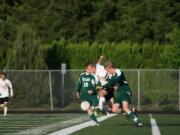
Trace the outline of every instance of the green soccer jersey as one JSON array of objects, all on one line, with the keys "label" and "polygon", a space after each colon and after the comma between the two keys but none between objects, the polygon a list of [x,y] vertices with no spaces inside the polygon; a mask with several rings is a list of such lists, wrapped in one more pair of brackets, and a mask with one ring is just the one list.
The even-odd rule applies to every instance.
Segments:
[{"label": "green soccer jersey", "polygon": [[124,85],[128,85],[128,83],[123,72],[121,70],[117,69],[116,70],[115,75],[111,76],[112,77],[108,79],[108,83],[103,86],[105,88],[116,85],[117,87],[118,85],[118,89],[119,88]]},{"label": "green soccer jersey", "polygon": [[132,93],[130,89],[127,81],[124,74],[121,70],[116,69],[116,71],[115,75],[114,75],[109,79],[108,83],[103,86],[103,88],[106,88],[114,85],[118,86],[118,88],[116,92],[114,102],[116,103],[120,103],[121,105],[123,101],[128,101],[126,102],[131,103],[131,101]]},{"label": "green soccer jersey", "polygon": [[79,78],[77,90],[80,94],[80,96],[81,98],[87,96],[89,96],[88,91],[91,90],[94,92],[90,95],[97,95],[96,89],[97,83],[98,85],[98,80],[96,78],[93,74],[88,73],[84,72],[86,73],[82,73]]}]

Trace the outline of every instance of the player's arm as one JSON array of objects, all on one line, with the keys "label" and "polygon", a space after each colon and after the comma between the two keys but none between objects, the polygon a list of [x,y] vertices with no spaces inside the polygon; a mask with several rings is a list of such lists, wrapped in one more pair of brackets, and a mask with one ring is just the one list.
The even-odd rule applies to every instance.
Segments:
[{"label": "player's arm", "polygon": [[12,88],[10,88],[10,96],[13,97],[14,93]]},{"label": "player's arm", "polygon": [[76,88],[77,93],[76,93],[78,100],[80,97],[80,93],[82,86],[82,81],[80,76],[79,79],[77,86],[77,90]]},{"label": "player's arm", "polygon": [[101,84],[99,78],[95,75],[94,74],[95,80],[95,84],[96,90],[99,90],[99,87],[101,87]]},{"label": "player's arm", "polygon": [[13,97],[14,94],[12,84],[9,80],[7,80],[7,84],[10,91],[10,97]]},{"label": "player's arm", "polygon": [[118,79],[117,77],[115,78],[116,77],[109,79],[107,83],[101,87],[104,89],[106,89],[108,87],[113,87],[116,83]]},{"label": "player's arm", "polygon": [[97,63],[101,64],[103,62],[104,56],[102,54],[97,61]]}]

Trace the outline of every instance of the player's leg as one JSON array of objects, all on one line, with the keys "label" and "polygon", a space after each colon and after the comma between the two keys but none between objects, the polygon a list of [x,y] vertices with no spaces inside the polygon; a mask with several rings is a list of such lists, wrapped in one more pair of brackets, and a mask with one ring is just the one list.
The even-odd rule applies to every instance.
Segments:
[{"label": "player's leg", "polygon": [[107,93],[105,90],[101,89],[98,91],[99,98],[99,102],[98,107],[101,111],[104,109],[105,97],[105,96]]},{"label": "player's leg", "polygon": [[114,97],[113,97],[109,99],[108,102],[108,110],[107,108],[108,112],[112,112],[112,110],[114,102]]},{"label": "player's leg", "polygon": [[112,112],[115,113],[120,113],[121,111],[120,104],[119,103],[115,103],[114,105],[113,103]]},{"label": "player's leg", "polygon": [[[89,99],[89,100],[91,104],[91,108],[87,111],[90,117],[95,123],[98,127],[99,123],[100,122],[98,122],[96,117],[94,113],[94,108],[98,108],[98,105],[99,101],[96,95],[92,95],[94,96],[90,96]],[[93,107],[93,108],[92,109],[92,107]]]},{"label": "player's leg", "polygon": [[123,101],[122,103],[123,109],[134,122],[137,123],[138,120],[136,116],[131,110],[129,107],[129,103],[127,101]]},{"label": "player's leg", "polygon": [[123,109],[127,114],[129,118],[133,120],[136,125],[137,123],[137,126],[142,126],[144,125],[140,122],[139,121],[139,120],[136,114],[131,110],[129,106],[129,102],[124,100],[123,102],[122,100],[122,105]]},{"label": "player's leg", "polygon": [[4,102],[4,106],[3,104],[4,108],[3,106],[4,114],[3,116],[6,117],[7,116],[8,106],[8,102]]},{"label": "player's leg", "polygon": [[114,95],[110,98],[109,102],[109,106],[112,107],[114,103]]},{"label": "player's leg", "polygon": [[94,113],[93,114],[93,110],[94,109],[90,108],[87,110],[87,112],[89,116],[89,117],[96,123],[94,124],[98,126],[99,124],[99,122],[98,122],[96,117]]},{"label": "player's leg", "polygon": [[0,98],[0,107],[3,108],[4,108],[4,103],[3,98]]},{"label": "player's leg", "polygon": [[123,110],[124,111],[128,114],[126,115],[138,125],[136,126],[142,126],[142,123],[140,123],[137,116],[130,108],[131,101],[132,95],[131,91],[128,85],[125,85],[121,87],[121,91],[120,91],[119,95]]},{"label": "player's leg", "polygon": [[2,116],[6,117],[7,115],[8,107],[8,103],[9,99],[10,98],[6,97],[2,100],[4,100],[4,109],[3,107],[4,111],[4,115]]},{"label": "player's leg", "polygon": [[114,90],[113,89],[109,89],[108,91],[107,89],[107,95],[105,97],[106,101],[108,104],[108,111],[112,111],[113,103],[114,105]]}]

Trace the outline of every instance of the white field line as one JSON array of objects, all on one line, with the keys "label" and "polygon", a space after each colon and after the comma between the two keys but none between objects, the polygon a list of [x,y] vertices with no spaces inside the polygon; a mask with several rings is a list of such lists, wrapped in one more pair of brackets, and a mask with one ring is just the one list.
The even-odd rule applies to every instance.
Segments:
[{"label": "white field line", "polygon": [[[85,122],[74,126],[70,127],[57,131],[50,134],[48,135],[68,135],[74,132],[90,126],[94,126],[94,122],[91,120],[92,121]],[[103,121],[116,115],[117,114],[111,114],[107,116],[103,116],[99,118],[98,119],[99,122]]]},{"label": "white field line", "polygon": [[48,125],[37,127],[30,129],[24,130],[17,133],[13,133],[13,135],[33,135],[46,134],[50,132],[55,131],[55,130],[64,128],[70,126],[80,123],[80,122],[88,120],[88,117],[86,116],[83,116],[79,117],[65,121],[62,121],[58,122]]},{"label": "white field line", "polygon": [[151,123],[152,131],[152,135],[161,135],[160,131],[157,125],[156,121],[152,116],[152,114],[149,114],[150,119]]}]

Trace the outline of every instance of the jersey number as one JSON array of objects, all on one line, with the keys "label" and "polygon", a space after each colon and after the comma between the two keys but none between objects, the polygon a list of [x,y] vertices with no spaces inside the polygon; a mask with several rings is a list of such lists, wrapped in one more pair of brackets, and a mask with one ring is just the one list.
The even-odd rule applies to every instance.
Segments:
[{"label": "jersey number", "polygon": [[88,87],[88,82],[84,82],[83,85],[83,87]]}]

